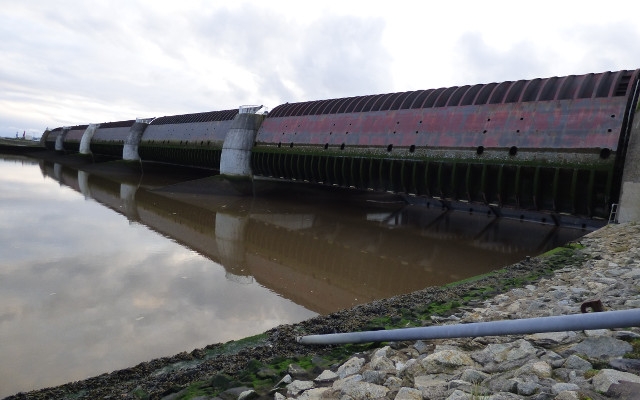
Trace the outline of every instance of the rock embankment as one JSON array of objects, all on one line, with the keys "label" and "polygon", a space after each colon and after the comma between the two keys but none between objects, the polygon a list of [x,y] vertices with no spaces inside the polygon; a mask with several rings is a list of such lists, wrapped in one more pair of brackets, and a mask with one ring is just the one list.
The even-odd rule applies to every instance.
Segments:
[{"label": "rock embankment", "polygon": [[[640,399],[640,360],[621,358],[626,354],[634,354],[634,345],[640,345],[640,329],[636,325],[625,329],[559,332],[514,336],[487,337],[394,343],[355,355],[337,368],[326,370],[311,380],[286,374],[274,398],[318,399],[323,398],[356,399],[386,398],[399,400],[418,399],[446,399],[451,400],[474,399],[596,399],[607,398]],[[554,275],[495,296],[473,307],[462,307],[448,317],[432,317],[432,322],[437,324],[462,323],[572,314],[581,313],[581,304],[587,301],[600,300],[606,310],[620,310],[640,307],[640,227],[633,225],[607,226],[583,238],[579,243],[584,247],[577,251],[584,256],[582,264],[558,269]]]}]

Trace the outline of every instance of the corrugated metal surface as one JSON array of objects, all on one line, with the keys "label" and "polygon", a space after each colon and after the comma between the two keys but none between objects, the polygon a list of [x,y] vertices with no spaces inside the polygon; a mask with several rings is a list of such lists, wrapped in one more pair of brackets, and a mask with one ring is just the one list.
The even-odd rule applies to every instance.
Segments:
[{"label": "corrugated metal surface", "polygon": [[195,166],[215,169],[219,169],[222,146],[227,133],[233,122],[234,117],[238,114],[238,109],[192,114],[179,115],[157,118],[147,127],[143,135],[138,151],[141,158],[147,160]]},{"label": "corrugated metal surface", "polygon": [[621,171],[632,107],[637,101],[636,90],[639,70],[634,70],[464,86],[286,104],[276,107],[264,121],[258,133],[251,165],[256,175],[334,185],[394,192],[473,204],[602,218],[606,218],[611,204],[620,191],[616,180]]}]

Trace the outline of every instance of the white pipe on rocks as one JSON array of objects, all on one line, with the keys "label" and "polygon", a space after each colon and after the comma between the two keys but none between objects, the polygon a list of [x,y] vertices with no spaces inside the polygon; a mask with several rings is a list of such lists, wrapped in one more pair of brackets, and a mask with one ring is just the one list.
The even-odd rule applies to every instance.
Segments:
[{"label": "white pipe on rocks", "polygon": [[629,310],[601,312],[521,319],[483,322],[476,323],[409,328],[388,330],[342,333],[304,336],[296,338],[297,342],[304,344],[323,345],[391,341],[421,340],[468,337],[493,336],[586,330],[634,327],[640,326],[640,309],[631,309]]}]

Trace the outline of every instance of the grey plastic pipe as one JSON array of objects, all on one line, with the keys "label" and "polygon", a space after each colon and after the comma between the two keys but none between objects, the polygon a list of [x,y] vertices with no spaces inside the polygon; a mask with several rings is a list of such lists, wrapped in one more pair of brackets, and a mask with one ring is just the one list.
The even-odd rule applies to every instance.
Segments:
[{"label": "grey plastic pipe", "polygon": [[640,326],[640,309],[632,309],[628,310],[601,312],[511,320],[507,320],[451,325],[445,325],[387,330],[301,336],[295,339],[301,344],[318,345],[411,340],[422,340],[451,338],[511,335],[584,330],[636,327]]}]

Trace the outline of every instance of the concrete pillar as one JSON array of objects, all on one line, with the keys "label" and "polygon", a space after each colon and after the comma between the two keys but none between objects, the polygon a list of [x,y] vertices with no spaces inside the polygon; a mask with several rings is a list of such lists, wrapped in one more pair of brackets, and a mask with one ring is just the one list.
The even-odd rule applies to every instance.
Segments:
[{"label": "concrete pillar", "polygon": [[99,126],[99,124],[89,124],[82,136],[79,147],[79,153],[82,154],[88,155],[92,154],[90,148],[90,144],[93,136],[96,130]]},{"label": "concrete pillar", "polygon": [[123,160],[132,161],[136,161],[140,160],[138,150],[141,139],[146,128],[153,119],[154,118],[149,118],[145,119],[136,119],[136,122],[132,125],[130,129],[127,137],[124,143],[123,152],[122,156]]},{"label": "concrete pillar", "polygon": [[55,148],[54,148],[56,152],[64,152],[64,140],[69,131],[70,131],[71,127],[63,127],[62,131],[61,132],[56,138],[55,144]]},{"label": "concrete pillar", "polygon": [[50,133],[50,130],[47,128],[43,133],[41,137],[39,142],[41,147],[45,147],[46,145],[46,140]]},{"label": "concrete pillar", "polygon": [[623,223],[626,222],[640,222],[640,110],[637,109],[633,119],[624,165],[621,190],[617,218],[617,222]]},{"label": "concrete pillar", "polygon": [[239,112],[236,116],[224,140],[220,164],[220,173],[223,177],[235,180],[252,179],[253,176],[251,168],[251,154],[257,132],[264,118],[264,115],[255,114],[263,106],[241,106]]}]

